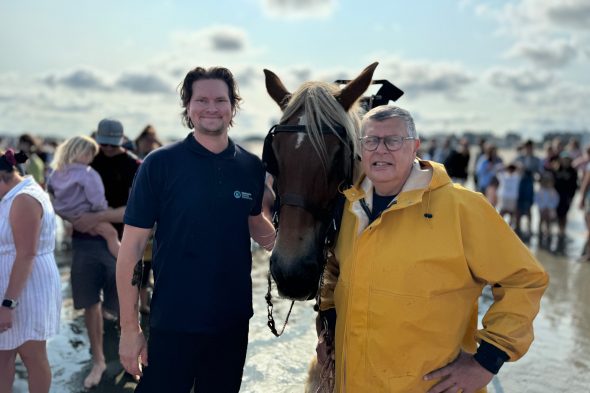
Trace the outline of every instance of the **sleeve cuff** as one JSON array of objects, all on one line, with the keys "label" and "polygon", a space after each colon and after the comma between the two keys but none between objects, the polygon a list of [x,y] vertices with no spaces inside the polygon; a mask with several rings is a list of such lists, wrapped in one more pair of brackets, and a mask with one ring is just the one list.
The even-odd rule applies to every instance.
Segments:
[{"label": "sleeve cuff", "polygon": [[482,340],[478,348],[474,358],[480,365],[493,374],[497,374],[504,363],[509,360],[509,356],[503,351],[491,344],[483,340]]}]

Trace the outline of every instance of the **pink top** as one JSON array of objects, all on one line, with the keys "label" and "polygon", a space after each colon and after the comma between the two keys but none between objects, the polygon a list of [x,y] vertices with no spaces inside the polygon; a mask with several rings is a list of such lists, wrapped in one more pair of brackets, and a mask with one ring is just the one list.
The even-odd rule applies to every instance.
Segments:
[{"label": "pink top", "polygon": [[82,213],[100,211],[107,209],[108,205],[105,196],[104,186],[98,172],[89,166],[83,164],[73,163],[65,166],[63,169],[54,171],[49,178],[48,183],[48,191],[52,197],[52,203],[57,214],[70,221],[80,216]]}]

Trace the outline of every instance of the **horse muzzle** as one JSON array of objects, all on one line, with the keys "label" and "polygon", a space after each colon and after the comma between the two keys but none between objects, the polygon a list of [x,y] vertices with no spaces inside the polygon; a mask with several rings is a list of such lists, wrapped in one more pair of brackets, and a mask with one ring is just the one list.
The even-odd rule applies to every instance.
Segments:
[{"label": "horse muzzle", "polygon": [[287,260],[279,254],[273,252],[270,259],[270,271],[272,276],[276,283],[279,294],[284,297],[294,300],[310,300],[314,298],[318,290],[322,264],[315,256],[310,258],[304,256],[294,259]]}]

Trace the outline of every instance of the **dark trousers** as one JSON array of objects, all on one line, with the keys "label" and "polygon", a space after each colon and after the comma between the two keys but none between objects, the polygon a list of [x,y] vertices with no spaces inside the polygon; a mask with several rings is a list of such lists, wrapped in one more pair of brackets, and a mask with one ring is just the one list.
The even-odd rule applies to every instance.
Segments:
[{"label": "dark trousers", "polygon": [[232,330],[217,334],[201,333],[181,333],[151,329],[148,344],[148,366],[143,368],[143,375],[135,391],[137,393],[159,393],[163,392],[188,393],[194,385],[194,393],[238,393],[240,388],[247,349],[249,327],[247,322],[242,326]]}]

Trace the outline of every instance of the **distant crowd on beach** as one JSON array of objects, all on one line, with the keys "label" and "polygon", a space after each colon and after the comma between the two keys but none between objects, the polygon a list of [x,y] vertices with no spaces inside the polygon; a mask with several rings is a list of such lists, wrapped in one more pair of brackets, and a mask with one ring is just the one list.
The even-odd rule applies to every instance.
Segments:
[{"label": "distant crowd on beach", "polygon": [[[13,137],[0,134],[0,149],[4,150],[11,148],[17,151],[23,151],[29,155],[29,159],[23,170],[28,174],[32,175],[38,183],[44,186],[48,178],[52,171],[51,163],[54,157],[58,145],[65,140],[57,138],[46,138],[28,133],[24,133],[16,137]],[[148,153],[157,148],[163,146],[163,143],[158,135],[155,127],[148,123],[138,134],[134,139],[124,136],[123,147],[134,154],[139,158],[144,158]],[[94,138],[96,131],[88,135]]]},{"label": "distant crowd on beach", "polygon": [[[460,139],[453,144],[449,137],[441,142],[433,139],[427,142],[419,155],[423,158],[443,163],[449,175],[457,183],[464,185],[468,184],[486,196],[489,201],[510,224],[523,241],[528,242],[535,233],[538,237],[538,246],[557,253],[564,253],[567,237],[566,230],[569,212],[575,196],[579,189],[581,195],[579,208],[584,212],[587,225],[589,224],[588,185],[590,178],[590,145],[583,150],[579,140],[574,138],[566,139],[555,137],[542,145],[529,140],[516,145],[513,152],[505,149],[500,151],[495,144],[481,139],[477,145],[475,157],[471,157],[473,150],[466,139]],[[531,211],[533,207],[537,209],[539,219],[537,228],[532,229]],[[587,244],[581,257],[584,261],[590,260]],[[542,149],[543,154],[537,154]]]},{"label": "distant crowd on beach", "polygon": [[[471,146],[467,139],[428,139],[422,146],[418,154],[420,158],[442,163],[454,182],[481,192],[506,220],[525,243],[538,235],[538,246],[555,253],[564,253],[568,237],[566,232],[568,216],[577,191],[581,193],[580,204],[572,209],[581,209],[590,229],[590,145],[583,150],[578,139],[555,138],[542,146],[530,140],[520,143],[513,152],[498,149],[496,144],[482,140],[475,146]],[[146,125],[133,140],[125,136],[120,122],[106,119],[101,122],[104,128],[101,135],[95,134],[71,138],[66,142],[54,139],[45,139],[29,134],[22,134],[18,138],[0,137],[0,152],[10,149],[27,153],[28,161],[17,166],[22,175],[29,175],[51,195],[55,210],[63,218],[65,214],[56,203],[62,181],[56,172],[71,163],[87,172],[89,164],[100,173],[103,183],[95,190],[102,199],[100,209],[107,209],[106,199],[110,208],[124,208],[134,175],[142,161],[150,152],[164,145],[153,126]],[[102,340],[94,333],[102,331],[102,325],[97,321],[115,317],[118,307],[107,308],[108,300],[101,311],[87,306],[83,295],[78,300],[74,299],[76,308],[83,308],[91,342],[93,367],[84,382],[86,389],[98,385],[105,370],[104,356],[101,352]],[[100,258],[113,261],[118,252],[122,226],[115,224],[116,232],[109,223],[106,228],[80,223],[79,227],[87,227],[87,233],[104,237],[109,245]],[[151,239],[140,267],[140,313],[149,315],[149,287]],[[98,255],[98,251],[81,244],[86,239],[78,232],[78,247],[74,247],[74,259],[87,259],[90,254]],[[263,201],[263,212],[270,212],[273,208],[272,187],[267,187]],[[106,293],[116,291],[114,270],[107,275],[108,282],[101,284]],[[65,242],[71,246],[72,225],[64,220]],[[580,258],[585,261],[590,261],[588,241]],[[532,210],[537,209],[539,226],[533,229]],[[124,197],[113,207],[111,201],[118,198],[119,190]],[[113,243],[109,242],[109,231],[113,233]],[[108,172],[117,165],[116,173]],[[82,288],[87,286],[80,277]],[[72,277],[77,274],[72,268]],[[81,289],[72,288],[80,293]]]},{"label": "distant crowd on beach", "polygon": [[[566,230],[568,216],[574,197],[579,190],[582,195],[579,208],[585,215],[587,225],[590,225],[590,208],[584,195],[588,193],[590,166],[590,144],[584,148],[576,137],[568,139],[557,137],[543,143],[527,140],[515,146],[513,153],[481,138],[474,146],[465,138],[428,138],[422,145],[418,154],[420,158],[443,163],[453,181],[483,193],[505,218],[524,241],[528,241],[536,233],[540,246],[558,253],[563,253],[567,238]],[[51,163],[60,140],[53,138],[46,139],[26,133],[14,138],[0,135],[0,150],[11,147],[26,152],[30,159],[22,169],[24,173],[32,175],[37,182],[44,187],[52,170]],[[157,134],[155,126],[147,124],[134,139],[124,136],[123,148],[141,159],[153,150],[164,144]],[[537,229],[532,228],[531,211],[534,207],[538,210],[539,220]],[[265,211],[272,211],[272,198],[265,196]],[[581,259],[590,260],[590,252],[585,246]],[[270,186],[267,191],[272,194]]]}]

